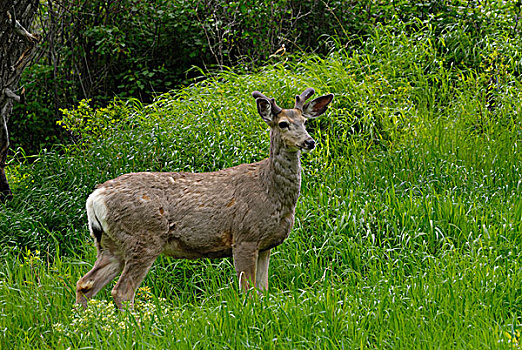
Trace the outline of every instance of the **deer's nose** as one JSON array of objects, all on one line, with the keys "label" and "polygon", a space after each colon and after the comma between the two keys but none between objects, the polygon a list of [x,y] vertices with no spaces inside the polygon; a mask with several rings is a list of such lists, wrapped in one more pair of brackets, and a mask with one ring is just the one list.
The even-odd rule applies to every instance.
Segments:
[{"label": "deer's nose", "polygon": [[309,140],[305,140],[304,143],[307,149],[310,150],[314,149],[315,147],[315,141],[312,139],[307,139]]}]

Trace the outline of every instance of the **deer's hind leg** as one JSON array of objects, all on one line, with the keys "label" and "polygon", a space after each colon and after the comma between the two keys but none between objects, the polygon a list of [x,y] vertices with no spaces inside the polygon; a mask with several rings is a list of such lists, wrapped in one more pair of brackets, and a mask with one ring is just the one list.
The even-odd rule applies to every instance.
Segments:
[{"label": "deer's hind leg", "polygon": [[133,308],[135,293],[143,281],[154,262],[163,250],[163,244],[158,240],[153,242],[148,242],[145,244],[142,242],[137,242],[130,247],[126,247],[125,261],[122,273],[111,293],[114,299],[116,306],[121,310],[126,306],[125,303],[129,303],[127,306]]},{"label": "deer's hind leg", "polygon": [[87,299],[94,297],[99,291],[119,274],[122,268],[122,261],[108,249],[103,249],[98,246],[98,254],[97,259],[92,269],[88,273],[78,280],[76,290],[76,303],[81,305],[85,308],[87,305]]},{"label": "deer's hind leg", "polygon": [[156,257],[145,259],[140,259],[130,260],[126,262],[122,273],[117,283],[111,293],[114,299],[116,306],[121,310],[126,306],[133,308],[135,293],[143,281],[149,270],[156,259]]}]

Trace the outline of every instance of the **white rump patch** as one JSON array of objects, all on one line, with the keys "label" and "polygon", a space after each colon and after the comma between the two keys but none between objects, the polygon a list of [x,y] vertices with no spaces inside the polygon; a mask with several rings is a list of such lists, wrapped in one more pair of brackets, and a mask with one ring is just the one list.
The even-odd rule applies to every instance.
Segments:
[{"label": "white rump patch", "polygon": [[95,238],[93,234],[93,228],[104,231],[104,232],[108,232],[107,217],[107,213],[108,211],[105,203],[104,188],[99,188],[94,191],[88,198],[86,204],[87,213],[88,219],[88,223],[91,235]]}]

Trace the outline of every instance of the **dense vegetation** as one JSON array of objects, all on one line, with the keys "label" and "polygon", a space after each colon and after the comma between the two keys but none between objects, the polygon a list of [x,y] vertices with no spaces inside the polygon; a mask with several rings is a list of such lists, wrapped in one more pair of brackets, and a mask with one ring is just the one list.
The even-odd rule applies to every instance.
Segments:
[{"label": "dense vegetation", "polygon": [[26,89],[27,105],[17,107],[10,123],[11,143],[14,149],[21,147],[26,154],[34,154],[65,138],[68,134],[61,133],[55,122],[61,118],[60,109],[73,107],[83,99],[90,99],[93,107],[103,107],[115,97],[124,98],[134,97],[147,104],[156,95],[200,78],[201,72],[198,67],[231,67],[235,70],[248,71],[263,64],[276,62],[283,53],[299,55],[306,53],[326,54],[340,45],[349,48],[361,48],[374,34],[374,28],[381,26],[413,34],[428,24],[431,28],[421,39],[425,42],[431,42],[445,59],[444,65],[479,69],[483,58],[478,54],[486,46],[489,35],[503,35],[515,39],[519,32],[518,17],[521,12],[521,4],[517,2],[482,4],[478,1],[426,1],[412,2],[408,0],[376,2],[372,0],[341,1],[337,0],[277,0],[251,1],[201,0],[144,1],[138,0],[84,0],[72,2],[67,0],[51,0],[43,2],[37,30],[43,37],[38,61],[25,71],[22,82]]},{"label": "dense vegetation", "polygon": [[372,7],[368,1],[345,2],[341,1],[304,1],[287,0],[269,1],[179,0],[169,1],[113,0],[93,0],[74,2],[63,0],[52,0],[41,4],[40,31],[45,39],[41,46],[40,59],[24,73],[24,82],[29,97],[28,105],[18,109],[19,117],[13,121],[12,141],[15,147],[23,147],[26,152],[33,153],[56,142],[63,135],[56,129],[55,121],[61,117],[59,109],[77,104],[81,99],[90,99],[95,107],[104,106],[115,97],[124,98],[134,97],[149,103],[153,96],[200,77],[200,67],[216,67],[235,66],[250,69],[270,59],[272,54],[318,51],[324,53],[331,47],[325,35],[349,34],[363,37],[376,21],[390,18],[394,10],[391,6]]},{"label": "dense vegetation", "polygon": [[[398,348],[520,348],[522,323],[522,253],[521,142],[522,84],[520,80],[521,40],[513,9],[494,5],[458,8],[455,24],[439,16],[376,25],[364,40],[354,46],[340,40],[327,55],[284,56],[252,73],[237,73],[232,69],[208,75],[204,81],[158,96],[153,103],[143,104],[136,99],[118,99],[102,109],[85,102],[64,112],[62,124],[74,135],[74,143],[44,151],[28,160],[20,153],[8,170],[16,197],[0,211],[1,252],[0,281],[0,348],[98,348]],[[95,184],[129,171],[207,171],[266,158],[269,142],[266,127],[257,115],[250,91],[260,90],[276,98],[280,105],[289,106],[295,94],[312,85],[318,94],[333,92],[336,97],[328,114],[309,123],[308,129],[319,144],[315,151],[303,157],[303,188],[296,215],[296,224],[289,239],[273,251],[270,273],[271,292],[259,297],[240,295],[230,260],[179,261],[160,257],[142,286],[135,311],[116,313],[111,303],[109,285],[84,312],[72,309],[75,284],[94,260],[94,249],[88,236],[84,201]]]}]

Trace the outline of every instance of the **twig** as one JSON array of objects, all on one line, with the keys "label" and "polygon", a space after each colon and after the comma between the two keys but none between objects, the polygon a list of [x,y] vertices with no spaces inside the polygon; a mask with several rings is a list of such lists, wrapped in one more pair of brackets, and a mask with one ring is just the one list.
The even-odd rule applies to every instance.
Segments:
[{"label": "twig", "polygon": [[22,91],[20,95],[18,95],[8,88],[5,88],[4,90],[4,94],[8,97],[14,100],[19,103],[25,103],[25,89],[22,89]]},{"label": "twig", "polygon": [[28,42],[32,44],[36,44],[40,39],[39,35],[35,34],[33,34],[28,31],[13,17],[12,16],[9,11],[7,11],[7,15],[10,21],[12,22],[15,33],[16,33],[21,37]]}]

